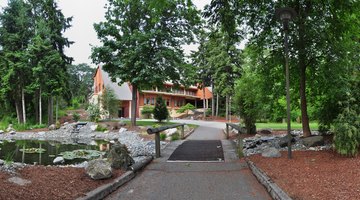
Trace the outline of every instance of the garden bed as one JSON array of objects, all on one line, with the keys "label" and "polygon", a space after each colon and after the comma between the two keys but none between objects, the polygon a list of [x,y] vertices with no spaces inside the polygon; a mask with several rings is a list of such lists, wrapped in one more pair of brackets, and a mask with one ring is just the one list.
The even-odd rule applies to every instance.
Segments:
[{"label": "garden bed", "polygon": [[291,197],[295,200],[312,200],[335,199],[359,199],[360,193],[360,157],[351,158],[343,157],[332,151],[293,151],[293,159],[289,160],[287,157],[287,152],[281,152],[282,156],[279,158],[265,158],[258,154],[249,157],[250,160],[254,162],[257,167],[261,169],[281,188]]},{"label": "garden bed", "polygon": [[[113,178],[105,180],[92,180],[85,174],[85,170],[83,168],[39,166],[29,166],[22,169],[19,169],[15,175],[11,175],[0,171],[0,199],[7,200],[11,200],[15,199],[20,200],[60,200],[72,200],[85,195],[88,192],[104,184],[110,183],[116,178],[121,176],[124,172],[120,170],[113,170]],[[32,182],[22,186],[11,182],[8,179],[15,176]]]}]

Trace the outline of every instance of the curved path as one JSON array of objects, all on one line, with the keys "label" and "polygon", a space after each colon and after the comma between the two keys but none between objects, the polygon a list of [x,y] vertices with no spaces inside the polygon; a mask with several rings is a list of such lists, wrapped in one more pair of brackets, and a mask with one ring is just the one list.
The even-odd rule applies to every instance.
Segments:
[{"label": "curved path", "polygon": [[[197,200],[227,199],[250,200],[262,200],[271,199],[263,186],[258,182],[249,169],[245,161],[239,160],[236,156],[234,146],[230,141],[222,140],[222,144],[225,158],[225,162],[211,163],[186,163],[166,162],[171,153],[184,141],[171,142],[161,153],[163,157],[156,159],[131,181],[106,198],[107,200],[123,199],[127,199],[131,200],[135,199],[158,200],[182,199]],[[220,140],[225,137],[221,129],[226,127],[224,123],[216,122],[209,122],[190,120],[176,120],[176,122],[195,124],[200,125],[188,139],[191,140]]]}]

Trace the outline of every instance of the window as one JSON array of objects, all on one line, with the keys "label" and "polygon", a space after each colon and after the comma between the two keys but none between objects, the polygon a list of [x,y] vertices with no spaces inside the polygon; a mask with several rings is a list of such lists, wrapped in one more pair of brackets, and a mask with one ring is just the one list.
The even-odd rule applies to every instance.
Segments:
[{"label": "window", "polygon": [[170,106],[170,99],[166,99],[166,105],[169,106]]},{"label": "window", "polygon": [[155,104],[155,101],[153,96],[150,101],[150,104],[153,105]]}]

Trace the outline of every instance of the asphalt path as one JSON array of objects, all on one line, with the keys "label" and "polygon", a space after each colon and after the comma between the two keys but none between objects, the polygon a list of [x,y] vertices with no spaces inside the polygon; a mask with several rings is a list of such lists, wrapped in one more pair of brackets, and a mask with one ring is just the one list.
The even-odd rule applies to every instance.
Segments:
[{"label": "asphalt path", "polygon": [[[271,199],[265,189],[256,179],[252,174],[245,161],[240,160],[236,157],[234,145],[230,141],[222,140],[223,147],[225,158],[225,162],[209,163],[185,162],[166,162],[171,153],[184,141],[177,141],[169,144],[162,153],[162,157],[154,160],[130,182],[123,186],[106,198],[108,200],[122,199],[127,200],[141,199],[148,200],[175,200],[179,199],[194,200],[210,200],[225,199],[229,200],[233,199],[242,200],[262,200]],[[204,140],[223,139],[224,135],[221,130],[225,127],[225,123],[191,120],[174,120],[174,122],[194,124],[200,125],[192,135],[187,138],[190,140]]]}]

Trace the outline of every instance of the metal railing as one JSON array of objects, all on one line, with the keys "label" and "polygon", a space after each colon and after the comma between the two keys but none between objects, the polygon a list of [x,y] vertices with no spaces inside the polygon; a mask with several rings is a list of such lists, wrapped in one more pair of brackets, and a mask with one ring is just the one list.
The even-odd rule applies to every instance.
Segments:
[{"label": "metal railing", "polygon": [[182,139],[184,139],[184,126],[187,124],[176,124],[172,125],[169,125],[156,128],[149,128],[148,127],[147,132],[150,136],[151,134],[155,134],[155,142],[156,158],[159,158],[161,156],[160,151],[160,132],[167,130],[167,129],[176,128],[180,126],[181,126],[181,130],[180,137]]},{"label": "metal railing", "polygon": [[243,153],[243,141],[240,135],[243,134],[247,133],[247,132],[246,128],[236,124],[230,123],[226,123],[226,138],[229,139],[229,132],[230,127],[231,127],[236,130],[238,131],[238,147],[237,145],[238,152],[237,152],[239,157],[243,157],[244,156]]}]

